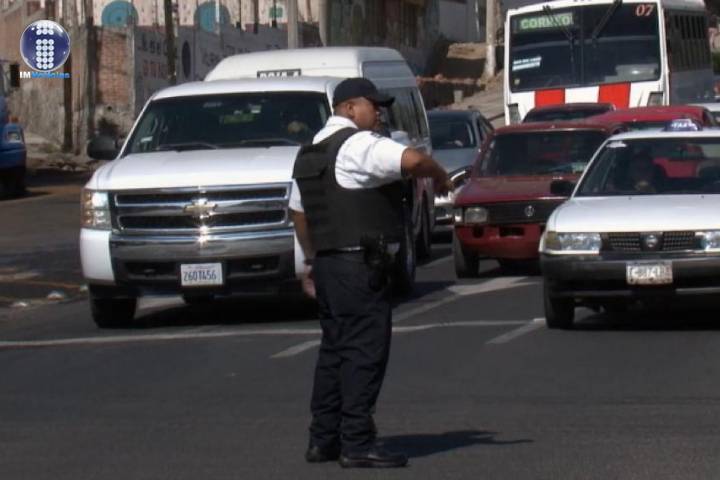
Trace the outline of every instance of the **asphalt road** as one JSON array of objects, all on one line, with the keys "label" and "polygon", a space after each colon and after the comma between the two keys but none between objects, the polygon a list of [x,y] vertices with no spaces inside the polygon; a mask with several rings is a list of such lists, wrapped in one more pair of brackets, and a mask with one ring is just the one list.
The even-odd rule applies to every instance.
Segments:
[{"label": "asphalt road", "polygon": [[0,473],[1,479],[315,479],[319,478],[502,479],[714,479],[720,472],[720,385],[720,331],[717,326],[717,310],[635,311],[618,318],[583,310],[576,331],[548,331],[543,324],[540,279],[531,272],[506,273],[487,261],[478,280],[455,282],[447,243],[436,246],[434,259],[420,268],[417,296],[396,307],[392,358],[376,417],[386,447],[408,452],[411,466],[399,471],[341,471],[336,464],[308,465],[303,462],[312,374],[319,328],[307,303],[293,299],[252,298],[223,301],[209,307],[187,307],[176,299],[149,299],[143,303],[136,328],[100,331],[93,326],[81,289],[62,302],[39,301],[49,284],[81,285],[76,254],[77,193],[62,190],[0,205],[0,220],[12,235],[0,237],[3,295],[12,300],[39,295],[27,308],[0,307]]}]

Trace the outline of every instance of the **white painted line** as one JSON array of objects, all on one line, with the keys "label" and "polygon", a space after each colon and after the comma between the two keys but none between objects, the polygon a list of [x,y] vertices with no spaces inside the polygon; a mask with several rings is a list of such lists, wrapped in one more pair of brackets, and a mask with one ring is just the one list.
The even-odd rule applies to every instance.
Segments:
[{"label": "white painted line", "polygon": [[523,326],[499,336],[488,341],[486,344],[494,344],[494,345],[507,343],[521,336],[531,332],[540,328],[544,325],[544,318],[535,318],[529,323],[527,323]]},{"label": "white painted line", "polygon": [[0,349],[36,348],[83,345],[95,345],[129,343],[138,343],[160,341],[220,338],[251,336],[311,335],[317,336],[322,333],[320,329],[266,329],[230,330],[209,332],[193,330],[176,333],[140,335],[123,335],[98,337],[72,338],[48,340],[14,341],[0,341]]},{"label": "white painted line", "polygon": [[407,319],[434,309],[446,304],[456,301],[464,296],[473,295],[530,285],[537,283],[526,277],[502,277],[492,279],[478,284],[456,285],[449,287],[447,290],[454,294],[403,312],[394,316],[393,324],[396,324]]},{"label": "white painted line", "polygon": [[[453,322],[437,323],[409,326],[394,326],[392,330],[396,334],[410,333],[440,328],[463,327],[497,327],[511,325],[526,325],[527,321],[504,321],[487,320],[483,321],[467,321]],[[295,356],[321,345],[321,340],[314,340],[299,344],[272,355],[270,358],[285,358]]]},{"label": "white painted line", "polygon": [[317,347],[321,344],[321,340],[312,340],[294,346],[277,353],[271,356],[270,358],[285,358],[295,356],[306,351]]}]

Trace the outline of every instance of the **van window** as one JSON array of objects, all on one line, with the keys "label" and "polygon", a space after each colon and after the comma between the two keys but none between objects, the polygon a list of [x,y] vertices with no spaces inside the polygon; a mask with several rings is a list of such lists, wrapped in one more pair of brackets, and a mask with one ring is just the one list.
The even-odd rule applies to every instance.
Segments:
[{"label": "van window", "polygon": [[157,100],[151,103],[143,115],[129,142],[129,149],[124,153],[141,153],[165,150],[185,150],[246,147],[290,146],[310,143],[317,131],[321,129],[329,116],[330,109],[325,95],[320,93],[293,92],[236,93],[234,94],[189,96]]},{"label": "van window", "polygon": [[411,90],[406,88],[399,88],[397,89],[386,89],[383,92],[394,97],[395,101],[387,113],[389,126],[391,130],[401,130],[407,132],[412,141],[420,138],[420,126],[418,123],[417,115],[411,94]]}]

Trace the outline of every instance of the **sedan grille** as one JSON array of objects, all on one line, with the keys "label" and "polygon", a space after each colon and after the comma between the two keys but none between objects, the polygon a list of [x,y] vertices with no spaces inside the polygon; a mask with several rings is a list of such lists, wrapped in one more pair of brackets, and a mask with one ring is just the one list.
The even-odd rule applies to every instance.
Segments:
[{"label": "sedan grille", "polygon": [[496,225],[501,224],[536,223],[545,223],[551,214],[563,201],[553,200],[543,200],[541,201],[515,202],[491,204],[484,207],[488,209],[488,223]]},{"label": "sedan grille", "polygon": [[112,196],[113,226],[121,232],[131,234],[206,234],[245,231],[289,227],[287,210],[289,191],[288,183],[247,187],[215,187],[203,189],[197,188],[150,191],[123,191]]},{"label": "sedan grille", "polygon": [[[604,251],[625,252],[629,253],[647,251],[645,252],[660,251],[666,252],[679,251],[686,251],[695,250],[699,248],[698,240],[694,231],[674,231],[672,232],[660,232],[642,233],[638,232],[616,233],[609,233],[603,236],[603,247]],[[648,241],[648,236],[654,236],[654,241]]]}]

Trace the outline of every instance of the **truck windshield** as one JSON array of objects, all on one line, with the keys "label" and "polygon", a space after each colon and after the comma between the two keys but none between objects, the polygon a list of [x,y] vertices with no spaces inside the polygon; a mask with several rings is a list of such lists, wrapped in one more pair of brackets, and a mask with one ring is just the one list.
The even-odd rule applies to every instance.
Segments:
[{"label": "truck windshield", "polygon": [[[617,3],[569,8],[558,8],[548,12],[537,12],[516,16],[511,19],[510,60],[510,86],[512,91],[524,91],[548,88],[657,80],[660,74],[660,46],[658,30],[658,16],[656,4],[621,4]],[[608,13],[606,23],[602,22]]]},{"label": "truck windshield", "polygon": [[565,173],[582,173],[593,154],[607,136],[602,131],[576,131],[528,132],[499,135],[492,141],[486,153],[483,157],[480,170],[482,176],[520,176],[549,175]]},{"label": "truck windshield", "polygon": [[720,141],[716,138],[660,138],[610,141],[599,153],[578,191],[577,196],[610,196],[617,195],[626,196],[659,194],[664,195],[695,194],[720,194]]},{"label": "truck windshield", "polygon": [[329,116],[329,107],[325,95],[320,93],[292,92],[262,92],[178,97],[158,100],[149,105],[132,135],[126,154],[141,153],[168,150],[200,150],[204,149],[285,146],[301,145],[311,142],[315,133],[321,129]]}]

